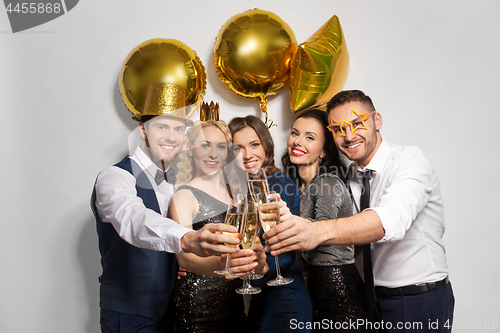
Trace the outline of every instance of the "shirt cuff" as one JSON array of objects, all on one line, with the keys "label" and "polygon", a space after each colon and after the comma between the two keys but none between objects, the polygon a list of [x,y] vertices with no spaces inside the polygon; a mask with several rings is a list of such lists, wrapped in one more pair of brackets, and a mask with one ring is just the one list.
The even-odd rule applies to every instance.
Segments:
[{"label": "shirt cuff", "polygon": [[383,229],[384,227],[385,235],[379,240],[375,243],[390,243],[398,241],[404,238],[404,230],[402,234],[397,230],[397,226],[394,221],[390,220],[393,213],[390,208],[386,207],[371,207],[364,210],[371,210],[375,212],[379,216]]},{"label": "shirt cuff", "polygon": [[171,244],[173,247],[172,251],[176,254],[183,252],[184,252],[181,248],[181,238],[187,233],[194,230],[180,225],[176,225],[178,226],[173,226],[169,229],[165,238],[166,240],[166,244]]}]

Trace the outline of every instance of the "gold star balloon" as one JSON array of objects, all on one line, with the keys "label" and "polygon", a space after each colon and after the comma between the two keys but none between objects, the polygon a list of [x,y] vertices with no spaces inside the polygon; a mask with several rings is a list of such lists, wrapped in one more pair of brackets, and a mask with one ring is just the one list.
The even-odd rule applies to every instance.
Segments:
[{"label": "gold star balloon", "polygon": [[134,120],[139,120],[144,110],[148,88],[153,84],[173,84],[182,87],[185,91],[186,117],[190,116],[201,102],[206,91],[206,75],[204,67],[196,52],[180,41],[172,39],[163,39],[159,38],[145,41],[131,51],[125,60],[120,73],[119,86],[125,105],[132,112]]},{"label": "gold star balloon", "polygon": [[233,92],[245,97],[258,99],[261,111],[265,113],[267,122],[267,96],[273,95],[285,85],[289,77],[290,61],[297,44],[295,35],[290,27],[279,17],[273,13],[257,9],[253,9],[233,16],[222,26],[216,38],[213,55],[215,68],[222,82],[226,83]]},{"label": "gold star balloon", "polygon": [[333,17],[303,43],[299,44],[291,60],[289,87],[291,108],[294,113],[304,109],[312,107],[319,108],[325,107],[326,102],[338,92],[341,90],[348,76],[349,62],[349,56],[342,29],[337,15]]}]

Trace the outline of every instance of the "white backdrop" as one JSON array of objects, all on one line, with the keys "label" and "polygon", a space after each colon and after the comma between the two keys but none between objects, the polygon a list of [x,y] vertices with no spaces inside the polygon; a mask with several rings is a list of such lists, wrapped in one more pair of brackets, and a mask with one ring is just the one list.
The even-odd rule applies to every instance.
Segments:
[{"label": "white backdrop", "polygon": [[[494,0],[456,1],[342,1],[338,0],[278,1],[166,1],[82,0],[75,8],[58,19],[24,32],[12,34],[5,11],[0,8],[0,84],[2,125],[1,136],[2,147],[0,215],[0,332],[74,333],[99,331],[98,284],[100,269],[95,222],[88,205],[94,180],[99,171],[121,159],[127,152],[127,137],[135,125],[121,99],[118,88],[118,76],[123,60],[134,47],[151,38],[172,38],[180,40],[196,51],[207,69],[208,85],[205,100],[220,101],[222,119],[260,113],[257,101],[237,96],[220,82],[213,66],[212,49],[216,34],[228,18],[247,9],[258,8],[274,12],[292,27],[299,43],[304,41],[332,16],[337,14],[342,25],[351,60],[346,89],[361,89],[371,96],[384,121],[382,132],[384,139],[397,144],[416,145],[423,149],[439,174],[444,197],[447,226],[445,237],[451,279],[456,295],[455,331],[473,332],[498,330],[500,316],[498,272],[498,216],[496,212],[499,196],[494,190],[500,186],[499,173],[494,169],[498,161],[498,95],[500,68],[499,62],[500,2]],[[287,86],[276,96],[269,98],[270,117],[280,126],[272,129],[279,157],[284,151],[284,142],[294,116],[289,109]]]}]

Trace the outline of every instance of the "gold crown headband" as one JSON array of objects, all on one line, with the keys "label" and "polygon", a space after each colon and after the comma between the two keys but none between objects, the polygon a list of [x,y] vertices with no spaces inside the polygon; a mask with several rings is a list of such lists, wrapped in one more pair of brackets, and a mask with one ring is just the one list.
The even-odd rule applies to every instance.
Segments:
[{"label": "gold crown headband", "polygon": [[219,104],[212,101],[211,101],[210,105],[207,103],[203,102],[200,106],[200,120],[203,121],[218,121],[219,119]]}]

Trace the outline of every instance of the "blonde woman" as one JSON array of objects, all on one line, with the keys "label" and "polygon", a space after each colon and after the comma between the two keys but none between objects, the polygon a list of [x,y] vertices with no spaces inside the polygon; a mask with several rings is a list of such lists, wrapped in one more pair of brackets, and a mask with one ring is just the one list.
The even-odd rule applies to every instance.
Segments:
[{"label": "blonde woman", "polygon": [[[171,204],[170,213],[172,219],[185,226],[198,230],[208,223],[224,223],[226,211],[231,199],[224,182],[223,172],[232,138],[228,128],[224,121],[199,121],[188,131],[177,167],[176,183],[178,187]],[[173,319],[175,332],[206,332],[239,331],[245,319],[243,303],[243,298],[234,291],[243,284],[240,279],[228,280],[213,273],[217,269],[221,269],[221,257],[202,258],[186,253],[180,253],[177,257],[180,267],[188,270],[185,277],[181,277],[176,284],[173,295],[174,315]],[[242,269],[248,271],[254,268],[261,269],[265,264],[265,258],[254,262],[257,257],[251,250],[243,250],[231,262],[243,263]],[[192,273],[193,270],[202,274]]]}]

